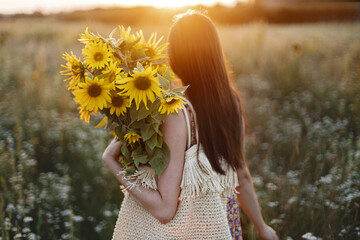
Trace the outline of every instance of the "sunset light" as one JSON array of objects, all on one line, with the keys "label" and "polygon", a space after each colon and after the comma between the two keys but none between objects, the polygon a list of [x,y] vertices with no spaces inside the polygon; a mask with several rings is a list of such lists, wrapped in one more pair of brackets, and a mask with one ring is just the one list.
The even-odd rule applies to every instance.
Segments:
[{"label": "sunset light", "polygon": [[[75,1],[71,0],[54,1],[42,0],[35,0],[31,1],[23,0],[14,0],[0,6],[0,13],[10,14],[13,13],[31,13],[35,11],[40,11],[46,13],[53,13],[63,11],[69,11],[81,9],[90,9],[96,7],[127,7],[142,6],[165,7],[176,7],[191,6],[201,4],[207,6],[212,6],[216,4],[221,4],[227,6],[233,6],[240,1],[234,0],[185,0],[179,1],[157,0],[154,1],[142,0],[120,1],[116,0],[79,0]],[[249,0],[241,0],[243,3]]]}]

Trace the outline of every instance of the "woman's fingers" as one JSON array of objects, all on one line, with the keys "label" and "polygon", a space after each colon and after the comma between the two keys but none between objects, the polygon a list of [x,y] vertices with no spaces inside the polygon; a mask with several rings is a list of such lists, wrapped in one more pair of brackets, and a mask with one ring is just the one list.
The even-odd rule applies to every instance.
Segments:
[{"label": "woman's fingers", "polygon": [[103,160],[116,160],[120,157],[121,153],[121,149],[122,145],[121,141],[120,141],[115,137],[107,147],[104,152],[103,155]]},{"label": "woman's fingers", "polygon": [[278,240],[278,236],[276,234],[275,230],[273,230],[270,226],[266,225],[260,232],[258,232],[260,238],[264,240]]}]

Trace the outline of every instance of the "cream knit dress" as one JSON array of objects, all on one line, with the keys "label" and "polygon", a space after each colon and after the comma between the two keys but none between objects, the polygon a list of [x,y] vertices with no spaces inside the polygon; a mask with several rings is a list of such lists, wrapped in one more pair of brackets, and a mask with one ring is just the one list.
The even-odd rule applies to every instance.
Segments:
[{"label": "cream knit dress", "polygon": [[[226,206],[229,196],[235,191],[235,187],[239,185],[236,172],[224,162],[222,165],[227,175],[221,175],[213,170],[201,146],[199,149],[198,162],[197,159],[197,150],[198,144],[189,147],[190,142],[191,130],[188,113],[183,105],[188,129],[188,148],[185,153],[185,160],[181,184],[181,189],[177,211],[175,216],[170,222],[163,224],[136,202],[132,195],[123,189],[125,196],[122,203],[116,223],[113,235],[112,240],[126,239],[133,240],[137,239],[142,240],[149,239],[153,240],[162,239],[232,239],[227,218]],[[142,167],[137,173],[129,178],[136,180],[130,188],[136,185],[157,189],[155,172],[149,167]],[[196,128],[196,137],[198,141],[198,133]],[[192,108],[191,103],[187,102]],[[193,107],[192,112],[195,114]]]}]

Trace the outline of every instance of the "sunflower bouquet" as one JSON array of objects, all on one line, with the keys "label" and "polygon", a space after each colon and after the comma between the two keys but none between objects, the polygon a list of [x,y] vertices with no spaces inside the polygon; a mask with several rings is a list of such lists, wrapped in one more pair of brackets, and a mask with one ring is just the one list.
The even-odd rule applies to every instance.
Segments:
[{"label": "sunflower bouquet", "polygon": [[[168,114],[178,114],[178,110],[183,108],[182,104],[186,103],[183,96],[187,87],[171,88],[173,73],[166,64],[167,57],[164,53],[169,43],[160,44],[163,37],[157,38],[157,33],[152,33],[147,42],[141,30],[132,35],[130,26],[126,29],[121,25],[110,33],[109,37],[105,38],[100,35],[89,32],[87,28],[80,36],[79,41],[85,45],[82,51],[83,60],[74,55],[73,52],[63,54],[63,59],[66,60],[66,65],[60,65],[66,69],[59,73],[68,77],[64,81],[68,82],[67,88],[73,95],[79,111],[80,118],[89,124],[91,115],[104,114],[103,118],[96,127],[104,127],[110,129],[110,133],[117,137],[123,144],[121,150],[122,155],[119,160],[126,172],[127,176],[139,175],[144,167],[150,168],[159,176],[167,166],[170,156],[170,151],[163,139],[160,127]],[[112,37],[118,28],[120,32],[119,38]]]}]

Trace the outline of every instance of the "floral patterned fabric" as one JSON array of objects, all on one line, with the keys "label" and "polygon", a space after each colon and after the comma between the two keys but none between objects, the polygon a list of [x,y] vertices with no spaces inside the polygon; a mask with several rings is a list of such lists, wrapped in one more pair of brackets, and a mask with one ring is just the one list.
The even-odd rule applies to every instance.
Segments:
[{"label": "floral patterned fabric", "polygon": [[[242,240],[242,233],[240,221],[240,210],[239,203],[236,196],[236,195],[235,191],[234,194],[230,197],[229,198],[227,204],[227,215],[230,231],[233,239],[236,240]],[[186,107],[188,111],[191,124],[191,146],[196,143],[195,123],[194,119],[195,119],[190,107],[186,104],[185,107]]]},{"label": "floral patterned fabric", "polygon": [[229,199],[227,203],[227,215],[229,226],[232,236],[233,239],[236,240],[242,240],[242,233],[240,221],[240,212],[239,203],[236,196],[236,195],[235,191],[234,193]]}]

